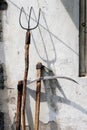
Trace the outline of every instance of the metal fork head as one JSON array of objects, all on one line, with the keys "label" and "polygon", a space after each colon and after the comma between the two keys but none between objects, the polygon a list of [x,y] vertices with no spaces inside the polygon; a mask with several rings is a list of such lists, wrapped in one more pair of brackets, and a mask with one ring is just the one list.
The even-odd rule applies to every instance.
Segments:
[{"label": "metal fork head", "polygon": [[32,6],[30,9],[28,21],[28,27],[26,29],[21,23],[21,16],[23,11],[25,13],[23,6],[20,11],[19,19],[19,23],[22,28],[23,29],[28,31],[33,30],[38,27],[40,18],[40,14],[41,10],[39,7],[39,13],[37,23],[35,27],[30,28],[30,22],[32,10],[34,10]]}]

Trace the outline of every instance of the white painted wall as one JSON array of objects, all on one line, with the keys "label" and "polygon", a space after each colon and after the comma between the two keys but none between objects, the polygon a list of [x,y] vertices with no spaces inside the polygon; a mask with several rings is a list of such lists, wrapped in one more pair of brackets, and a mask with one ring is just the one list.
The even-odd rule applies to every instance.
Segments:
[{"label": "white painted wall", "polygon": [[[16,110],[17,87],[17,82],[23,78],[24,68],[24,52],[25,32],[19,25],[19,18],[20,8],[23,6],[28,15],[30,7],[33,6],[37,17],[38,13],[38,8],[42,9],[39,28],[33,31],[32,32],[31,42],[30,49],[30,68],[28,78],[30,80],[36,79],[36,66],[37,62],[40,62],[47,67],[52,70],[55,75],[67,76],[76,80],[79,84],[73,82],[65,79],[59,79],[51,82],[51,86],[49,81],[47,82],[42,83],[42,87],[41,92],[42,90],[41,100],[40,121],[47,123],[50,121],[55,121],[58,125],[61,130],[87,130],[87,100],[86,102],[87,95],[86,90],[87,92],[87,81],[86,77],[82,78],[78,78],[79,58],[79,4],[79,0],[34,0],[30,1],[24,0],[7,0],[8,4],[8,10],[3,13],[4,38],[4,42],[0,44],[0,62],[5,64],[5,75],[8,79],[4,82],[6,87],[4,90],[0,90],[0,96],[2,104],[1,111],[5,112],[6,124],[5,123],[6,130],[11,128],[14,121]],[[34,83],[28,86],[27,91],[27,97],[26,116],[29,123],[30,121],[31,128],[33,128],[32,120],[34,120],[35,98],[34,100],[35,94],[35,89],[36,87]],[[24,26],[27,26],[27,20],[23,17],[22,21]],[[49,87],[52,87],[56,92],[54,95]],[[31,19],[31,26],[34,26],[36,23]],[[32,18],[36,20],[33,12]],[[49,75],[46,72],[45,75]],[[14,88],[12,89],[6,89],[9,88]],[[47,88],[45,92],[46,86]]]}]

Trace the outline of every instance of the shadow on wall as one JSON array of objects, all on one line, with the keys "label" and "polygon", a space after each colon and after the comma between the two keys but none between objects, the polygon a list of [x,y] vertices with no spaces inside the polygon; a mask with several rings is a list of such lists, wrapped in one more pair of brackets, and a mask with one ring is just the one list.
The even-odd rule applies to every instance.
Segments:
[{"label": "shadow on wall", "polygon": [[31,129],[29,130],[34,130],[34,125],[32,111],[31,111],[30,98],[31,94],[29,93],[31,93],[29,89],[27,87],[27,91],[26,102],[26,114],[29,126],[27,127]]},{"label": "shadow on wall", "polygon": [[79,0],[61,0],[61,1],[63,4],[69,15],[77,28],[79,31]]},{"label": "shadow on wall", "polygon": [[[41,15],[47,30],[49,31],[46,31],[46,35],[48,35],[48,36],[50,39],[50,47],[52,47],[53,51],[54,55],[53,53],[54,56],[51,60],[48,56],[49,52],[48,52],[46,47],[47,45],[45,44],[48,44],[44,42],[46,41],[44,40],[42,32],[40,26],[38,26],[38,30],[40,35],[41,40],[41,44],[43,44],[44,54],[46,57],[47,58],[43,58],[38,50],[38,48],[34,38],[33,34],[32,32],[32,37],[34,44],[36,50],[39,57],[46,63],[47,63],[47,67],[49,67],[50,68],[52,63],[53,65],[56,61],[57,55],[56,56],[56,51],[53,39],[52,38],[51,34],[49,30],[49,28],[47,24],[46,20],[42,11],[41,10]],[[33,13],[36,21],[37,21],[36,15],[33,9]],[[49,34],[47,34],[47,33],[48,33]]]},{"label": "shadow on wall", "polygon": [[[61,85],[59,83],[57,79],[54,79],[50,80],[45,80],[43,81],[45,90],[45,93],[41,92],[41,97],[40,102],[47,102],[49,110],[49,121],[50,119],[53,120],[51,119],[55,120],[54,126],[55,128],[55,130],[60,130],[60,126],[55,124],[56,122],[56,114],[58,114],[58,105],[56,104],[61,103],[63,103],[68,105],[74,108],[75,109],[76,109],[84,114],[86,114],[87,116],[87,110],[85,109],[77,103],[74,102],[68,99],[67,99],[66,95],[65,95]],[[52,71],[45,67],[44,67],[42,71],[42,76],[52,76],[55,74]],[[29,96],[30,95],[35,101],[36,99],[36,91],[29,88],[27,88],[27,92]],[[52,122],[50,122],[46,124],[43,123],[41,121],[40,124],[42,123],[42,126],[43,127],[40,126],[40,128],[45,128],[45,126],[49,127],[49,130],[53,130],[53,127]],[[28,109],[32,109],[30,107],[30,105],[28,105],[27,112],[28,114],[29,112],[29,120],[31,119],[33,121],[31,110]],[[56,92],[57,88],[60,91],[63,97],[57,95]],[[54,115],[54,117],[52,117],[52,112]],[[31,118],[30,116],[31,114]]]},{"label": "shadow on wall", "polygon": [[57,123],[53,121],[49,121],[48,123],[44,123],[40,121],[39,125],[39,129],[42,130],[61,130],[61,128],[59,128]]}]

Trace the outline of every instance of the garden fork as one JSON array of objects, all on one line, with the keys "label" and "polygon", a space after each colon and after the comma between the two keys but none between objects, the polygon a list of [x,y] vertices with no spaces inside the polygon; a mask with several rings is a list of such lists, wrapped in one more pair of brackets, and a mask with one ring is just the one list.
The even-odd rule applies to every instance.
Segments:
[{"label": "garden fork", "polygon": [[37,22],[36,26],[32,28],[30,28],[30,23],[31,15],[33,7],[30,8],[30,11],[28,21],[28,28],[25,28],[21,23],[21,16],[22,12],[25,12],[23,7],[22,6],[20,13],[19,19],[19,23],[22,28],[23,29],[27,31],[26,34],[25,49],[25,70],[24,74],[23,87],[22,102],[22,130],[26,130],[25,123],[25,111],[26,97],[26,91],[27,79],[29,67],[29,48],[31,37],[30,31],[36,29],[37,28],[39,24],[40,14],[41,9],[39,9],[38,21]]}]

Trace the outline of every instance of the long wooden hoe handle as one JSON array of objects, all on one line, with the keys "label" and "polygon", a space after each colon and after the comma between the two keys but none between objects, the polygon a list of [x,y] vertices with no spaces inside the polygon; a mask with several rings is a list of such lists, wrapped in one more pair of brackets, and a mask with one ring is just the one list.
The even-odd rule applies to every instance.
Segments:
[{"label": "long wooden hoe handle", "polygon": [[[39,126],[39,120],[40,106],[40,100],[41,86],[41,80],[39,80],[38,82],[37,80],[36,87],[36,100],[35,113],[35,129],[33,130],[38,130]],[[40,78],[41,77],[41,73],[42,65],[43,64],[39,63],[36,65],[37,73],[37,77]]]}]

